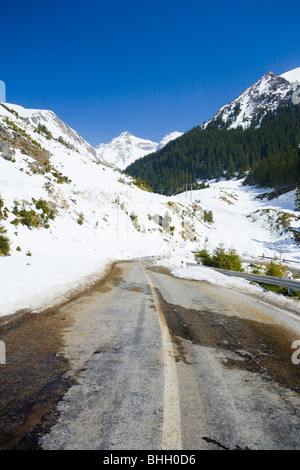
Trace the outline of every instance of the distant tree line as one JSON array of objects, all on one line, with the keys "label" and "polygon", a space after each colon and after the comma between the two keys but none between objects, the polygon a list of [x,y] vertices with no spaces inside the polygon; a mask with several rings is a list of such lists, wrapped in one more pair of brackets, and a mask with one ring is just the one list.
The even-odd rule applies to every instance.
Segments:
[{"label": "distant tree line", "polygon": [[172,194],[184,189],[186,184],[196,183],[197,179],[208,180],[214,178],[218,180],[224,175],[228,180],[235,176],[242,177],[247,176],[245,183],[271,187],[279,187],[292,184],[296,185],[300,183],[300,155],[299,151],[300,135],[300,106],[290,103],[286,103],[273,112],[269,111],[263,118],[259,114],[253,119],[250,126],[245,130],[241,127],[230,129],[221,121],[216,120],[209,123],[205,129],[200,126],[196,127],[179,138],[171,142],[159,151],[148,155],[136,161],[126,168],[125,172],[135,177],[139,177],[153,188],[155,192],[164,192],[164,194]]}]

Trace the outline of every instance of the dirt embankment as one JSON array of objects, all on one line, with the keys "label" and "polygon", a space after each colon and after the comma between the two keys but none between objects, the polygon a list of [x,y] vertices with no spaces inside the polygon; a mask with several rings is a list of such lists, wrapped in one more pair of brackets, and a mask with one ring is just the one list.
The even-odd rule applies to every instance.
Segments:
[{"label": "dirt embankment", "polygon": [[41,435],[48,431],[58,418],[58,414],[55,407],[70,386],[75,382],[67,372],[71,369],[69,361],[62,353],[64,345],[64,331],[72,325],[73,321],[72,315],[68,314],[72,305],[80,296],[103,290],[111,278],[116,278],[115,265],[110,265],[102,278],[84,290],[73,294],[72,300],[38,313],[33,313],[29,311],[19,312],[13,315],[0,318],[0,338],[6,345],[6,365],[0,365],[0,450],[25,449],[39,449],[38,440]]}]

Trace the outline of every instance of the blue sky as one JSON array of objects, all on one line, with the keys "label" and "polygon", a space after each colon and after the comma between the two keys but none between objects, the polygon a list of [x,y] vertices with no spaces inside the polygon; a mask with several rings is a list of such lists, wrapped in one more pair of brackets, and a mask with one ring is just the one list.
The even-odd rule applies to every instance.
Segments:
[{"label": "blue sky", "polygon": [[185,132],[211,118],[220,107],[231,101],[269,70],[279,74],[300,66],[300,1],[223,1],[206,2],[191,0],[109,0],[76,0],[12,0],[0,4],[0,42],[1,46],[0,79],[6,82],[6,102],[18,104],[28,108],[50,109],[93,145],[108,141],[126,130],[139,137],[158,141],[166,134],[174,130]]}]

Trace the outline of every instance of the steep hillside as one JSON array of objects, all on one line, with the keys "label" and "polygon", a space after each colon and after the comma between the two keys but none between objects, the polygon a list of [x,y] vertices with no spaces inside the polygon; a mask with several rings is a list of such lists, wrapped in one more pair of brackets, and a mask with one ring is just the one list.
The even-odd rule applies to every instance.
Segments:
[{"label": "steep hillside", "polygon": [[0,315],[23,309],[37,307],[42,302],[49,305],[62,299],[67,292],[71,292],[97,279],[111,261],[133,257],[165,254],[182,242],[186,245],[200,241],[189,227],[192,223],[197,232],[203,221],[201,210],[191,216],[186,224],[186,229],[182,227],[182,208],[173,207],[166,198],[139,189],[134,180],[123,175],[119,171],[100,161],[92,147],[49,111],[28,110],[16,105],[0,105],[0,246],[1,253]]},{"label": "steep hillside", "polygon": [[298,85],[268,71],[260,80],[250,87],[231,103],[223,108],[206,124],[196,127],[175,141],[170,143],[158,152],[149,155],[127,167],[125,172],[146,181],[156,191],[172,194],[182,191],[187,184],[194,184],[200,179],[220,178],[224,175],[228,179],[236,175],[243,176],[251,170],[248,183],[277,187],[299,183],[300,167],[299,159],[300,123],[299,104],[292,98]]},{"label": "steep hillside", "polygon": [[39,141],[39,136],[42,136],[53,143],[56,142],[63,145],[71,150],[75,150],[87,158],[105,163],[105,161],[100,159],[95,149],[89,144],[75,131],[58,118],[51,110],[42,110],[26,109],[20,106],[12,104],[0,104],[0,115],[5,119],[7,126],[12,128],[16,125],[16,133],[19,127],[27,133],[31,139]]}]

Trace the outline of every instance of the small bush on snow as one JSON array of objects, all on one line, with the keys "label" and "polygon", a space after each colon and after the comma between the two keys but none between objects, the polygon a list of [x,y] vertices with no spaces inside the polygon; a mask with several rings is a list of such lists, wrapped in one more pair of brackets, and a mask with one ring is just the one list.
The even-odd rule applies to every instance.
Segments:
[{"label": "small bush on snow", "polygon": [[5,228],[2,226],[0,226],[0,255],[2,255],[6,256],[9,254],[10,250],[10,243],[9,238],[4,235],[6,232]]}]

